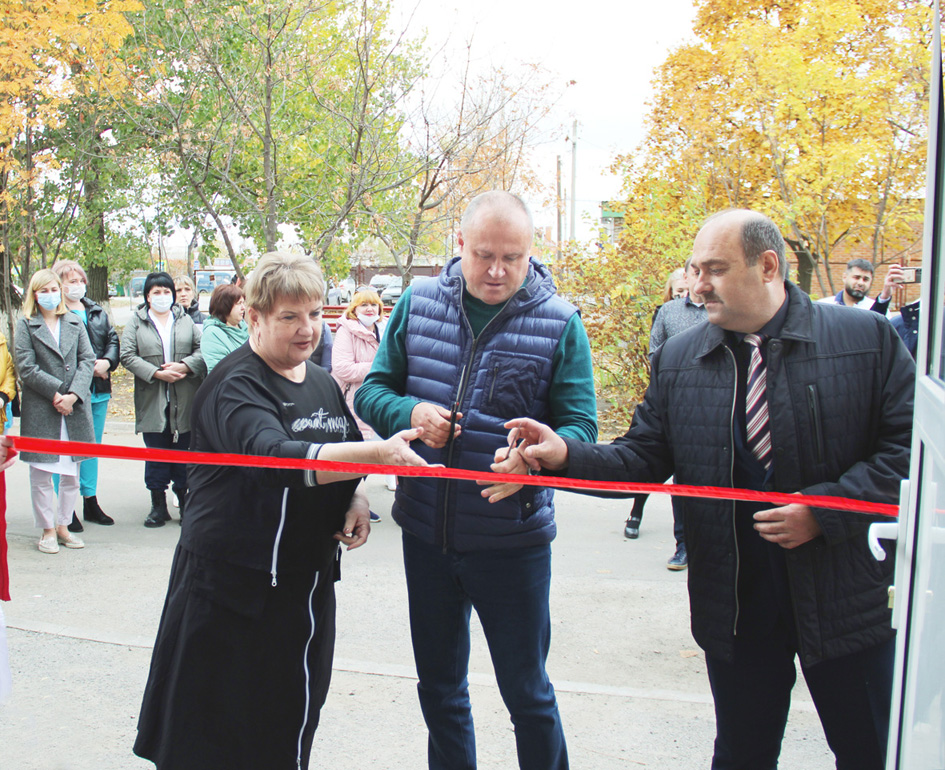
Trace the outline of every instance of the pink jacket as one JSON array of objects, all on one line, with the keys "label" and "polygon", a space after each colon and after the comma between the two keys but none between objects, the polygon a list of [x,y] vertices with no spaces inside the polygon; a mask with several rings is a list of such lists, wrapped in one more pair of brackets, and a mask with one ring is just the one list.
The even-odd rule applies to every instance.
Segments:
[{"label": "pink jacket", "polygon": [[375,432],[356,415],[353,404],[355,393],[363,382],[370,369],[379,346],[379,342],[373,329],[367,329],[356,319],[341,318],[334,336],[332,352],[332,375],[342,389],[351,412],[356,416],[359,427],[366,440],[373,437]]}]

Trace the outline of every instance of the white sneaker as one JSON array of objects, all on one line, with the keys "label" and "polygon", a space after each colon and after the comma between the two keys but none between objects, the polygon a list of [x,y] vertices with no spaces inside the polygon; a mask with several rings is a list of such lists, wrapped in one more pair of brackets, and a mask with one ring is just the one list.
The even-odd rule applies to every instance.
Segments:
[{"label": "white sneaker", "polygon": [[49,536],[40,539],[37,546],[39,551],[48,554],[55,554],[60,551],[56,536]]},{"label": "white sneaker", "polygon": [[178,508],[179,508],[179,501],[177,495],[172,490],[171,495],[171,503],[173,507]]},{"label": "white sneaker", "polygon": [[396,491],[397,485],[397,476],[389,476],[387,481],[386,486],[389,491]]}]

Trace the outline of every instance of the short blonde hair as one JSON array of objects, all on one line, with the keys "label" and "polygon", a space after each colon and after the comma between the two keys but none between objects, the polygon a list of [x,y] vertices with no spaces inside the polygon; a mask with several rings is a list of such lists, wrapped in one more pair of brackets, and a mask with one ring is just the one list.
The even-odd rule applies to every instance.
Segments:
[{"label": "short blonde hair", "polygon": [[379,307],[379,318],[383,318],[384,306],[377,292],[369,288],[356,292],[343,314],[346,319],[356,319],[356,310],[359,306],[371,304]]},{"label": "short blonde hair", "polygon": [[62,283],[60,277],[51,269],[40,269],[32,275],[29,285],[24,297],[23,308],[23,314],[27,317],[31,317],[37,313],[39,308],[35,298],[35,293],[53,280],[60,288],[60,301],[59,305],[55,311],[56,315],[64,315],[68,310],[65,305],[62,296]]},{"label": "short blonde hair", "polygon": [[306,255],[283,251],[275,251],[264,254],[250,274],[245,286],[245,304],[247,308],[252,308],[264,316],[272,312],[277,302],[284,298],[296,300],[325,300],[325,283],[321,269],[314,259]]},{"label": "short blonde hair", "polygon": [[74,272],[78,274],[87,285],[88,281],[87,274],[78,262],[74,260],[57,260],[52,266],[52,272],[53,270],[63,283],[69,275]]},{"label": "short blonde hair", "polygon": [[184,275],[175,276],[173,280],[176,288],[178,284],[183,284],[188,287],[196,295],[196,287],[194,283],[188,275]]}]

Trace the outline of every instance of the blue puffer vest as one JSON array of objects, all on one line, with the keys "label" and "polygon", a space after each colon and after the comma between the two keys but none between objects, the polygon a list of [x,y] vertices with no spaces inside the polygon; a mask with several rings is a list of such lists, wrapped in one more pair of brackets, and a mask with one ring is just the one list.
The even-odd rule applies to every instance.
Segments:
[{"label": "blue puffer vest", "polygon": [[[509,419],[525,416],[548,422],[553,356],[567,323],[577,309],[556,295],[552,278],[545,267],[532,259],[526,282],[475,339],[462,305],[463,282],[459,258],[453,259],[435,281],[418,281],[412,286],[406,338],[407,368],[406,395],[451,409],[458,403],[462,433],[439,451],[415,441],[415,449],[430,462],[463,469],[488,470],[499,447],[506,445],[508,431],[502,425]],[[468,551],[525,547],[549,543],[556,535],[552,490],[525,486],[520,492],[493,505],[481,497],[482,488],[474,482],[401,477],[392,513],[399,526],[430,544]]]}]

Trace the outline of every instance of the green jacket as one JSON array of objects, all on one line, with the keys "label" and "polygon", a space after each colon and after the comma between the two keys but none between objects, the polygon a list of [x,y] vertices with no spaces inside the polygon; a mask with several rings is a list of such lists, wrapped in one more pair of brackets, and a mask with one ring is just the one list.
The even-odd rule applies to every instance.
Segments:
[{"label": "green jacket", "polygon": [[171,361],[184,363],[192,371],[188,376],[171,385],[153,376],[165,362],[163,347],[160,335],[149,317],[147,307],[141,306],[132,316],[124,330],[121,342],[121,363],[135,375],[135,429],[137,433],[162,433],[166,426],[165,409],[169,407],[170,430],[174,435],[190,432],[190,412],[196,390],[207,373],[206,365],[200,350],[201,333],[187,314],[176,304],[171,309],[174,318],[171,343]]},{"label": "green jacket", "polygon": [[245,321],[241,321],[238,327],[231,326],[210,315],[204,322],[200,344],[200,348],[206,363],[208,373],[226,356],[247,342],[249,338],[249,329]]}]

